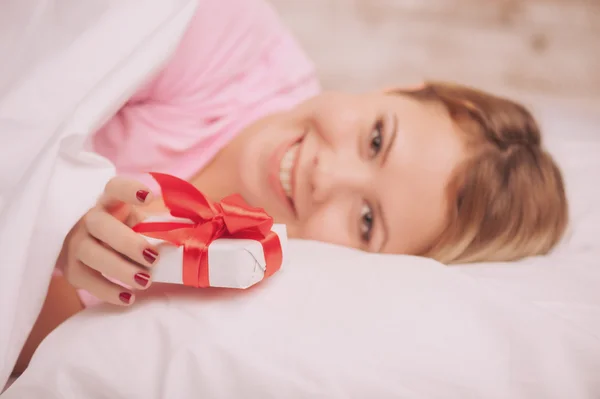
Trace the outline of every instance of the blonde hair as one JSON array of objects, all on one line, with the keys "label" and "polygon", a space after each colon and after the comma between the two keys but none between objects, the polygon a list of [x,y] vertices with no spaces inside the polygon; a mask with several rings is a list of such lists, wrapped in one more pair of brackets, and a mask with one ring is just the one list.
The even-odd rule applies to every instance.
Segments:
[{"label": "blonde hair", "polygon": [[434,245],[424,255],[446,263],[463,263],[487,261],[510,261],[533,255],[545,254],[557,244],[563,235],[568,222],[568,209],[564,185],[560,170],[549,153],[542,147],[541,136],[537,123],[526,109],[517,103],[464,86],[441,83],[428,83],[423,88],[403,93],[420,100],[441,103],[464,133],[469,157],[455,172],[447,188],[451,201],[448,218],[449,223]]}]

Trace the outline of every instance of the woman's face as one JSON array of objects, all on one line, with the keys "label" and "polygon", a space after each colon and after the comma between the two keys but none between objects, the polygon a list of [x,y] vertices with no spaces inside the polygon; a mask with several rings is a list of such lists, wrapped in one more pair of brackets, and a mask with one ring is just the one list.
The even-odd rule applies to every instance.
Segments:
[{"label": "woman's face", "polygon": [[452,173],[465,156],[462,139],[457,127],[441,105],[426,104],[402,95],[381,93],[361,94],[326,93],[313,98],[290,111],[271,116],[250,127],[233,142],[228,161],[235,163],[239,192],[251,205],[264,208],[279,223],[286,223],[290,237],[319,240],[376,252],[408,254],[421,254],[430,247],[445,226],[448,206],[446,187]]}]

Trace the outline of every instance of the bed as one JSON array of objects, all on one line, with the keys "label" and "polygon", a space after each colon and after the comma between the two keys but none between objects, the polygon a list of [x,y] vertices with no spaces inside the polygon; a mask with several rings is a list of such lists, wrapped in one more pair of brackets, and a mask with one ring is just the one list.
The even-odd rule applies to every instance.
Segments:
[{"label": "bed", "polygon": [[[87,310],[62,325],[41,344],[28,369],[0,397],[4,398],[226,398],[561,398],[593,399],[600,397],[600,220],[597,182],[600,171],[599,115],[570,115],[549,107],[537,109],[549,145],[565,172],[573,222],[565,239],[552,254],[508,264],[487,264],[447,267],[431,260],[408,256],[376,255],[311,241],[290,242],[290,266],[268,281],[246,291],[175,289],[150,291],[129,310],[101,307]],[[0,332],[4,381],[43,300],[43,294],[52,270],[46,259],[60,248],[60,236],[73,220],[61,215],[82,213],[95,198],[88,195],[62,205],[61,196],[65,181],[87,184],[104,181],[114,172],[108,162],[85,151],[84,137],[120,106],[129,93],[167,59],[192,14],[203,1],[181,0],[91,0],[83,4],[73,0],[51,3],[11,1],[0,33],[22,39],[21,53],[12,41],[0,48],[4,60],[13,55],[0,84],[0,136],[12,138],[21,155],[9,172],[2,164],[0,208],[0,306],[3,322]],[[32,209],[60,220],[41,221],[30,215]],[[42,240],[46,245],[33,252],[31,245]],[[2,148],[0,162],[6,162],[10,154]],[[24,199],[33,197],[25,210]]]}]

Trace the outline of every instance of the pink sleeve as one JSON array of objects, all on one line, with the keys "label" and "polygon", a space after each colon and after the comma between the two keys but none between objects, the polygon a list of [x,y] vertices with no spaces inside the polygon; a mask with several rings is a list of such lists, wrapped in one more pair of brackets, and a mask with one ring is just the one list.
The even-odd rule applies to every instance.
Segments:
[{"label": "pink sleeve", "polygon": [[93,143],[95,150],[113,161],[120,173],[127,173],[153,169],[159,167],[162,162],[168,162],[170,155],[180,150],[185,150],[186,142],[185,138],[198,133],[202,121],[192,118],[193,114],[184,107],[176,107],[177,100],[184,100],[184,96],[169,98],[161,95],[160,89],[153,92],[148,88],[144,88],[133,97],[103,126],[96,132],[93,138]]},{"label": "pink sleeve", "polygon": [[118,113],[93,135],[92,144],[95,150],[112,161],[119,173],[137,176],[150,170],[174,174],[184,178],[198,170],[244,125],[268,111],[291,106],[318,90],[313,66],[265,0],[202,0],[199,7],[175,53],[165,68],[137,92]]}]

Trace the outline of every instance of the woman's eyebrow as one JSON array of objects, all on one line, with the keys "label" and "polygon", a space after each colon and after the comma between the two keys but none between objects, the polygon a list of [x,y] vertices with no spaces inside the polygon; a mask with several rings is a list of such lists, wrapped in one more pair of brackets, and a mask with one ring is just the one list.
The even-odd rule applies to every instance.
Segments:
[{"label": "woman's eyebrow", "polygon": [[384,150],[384,152],[382,155],[382,160],[381,165],[384,166],[386,162],[391,149],[393,147],[395,140],[397,136],[398,126],[398,116],[394,112],[393,117],[393,121],[392,132],[390,138],[388,139],[388,143]]}]

